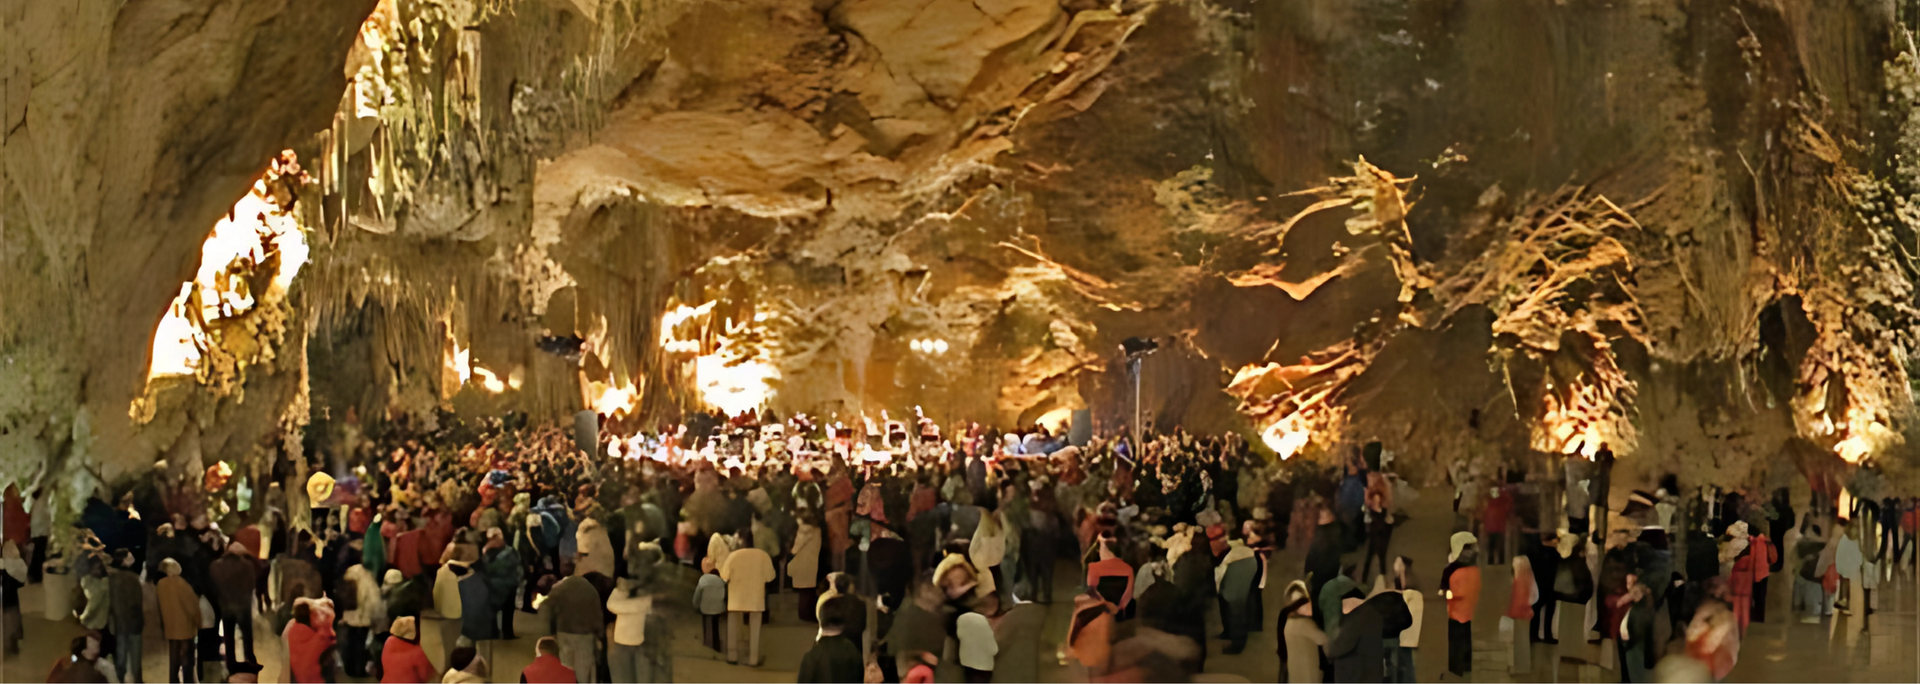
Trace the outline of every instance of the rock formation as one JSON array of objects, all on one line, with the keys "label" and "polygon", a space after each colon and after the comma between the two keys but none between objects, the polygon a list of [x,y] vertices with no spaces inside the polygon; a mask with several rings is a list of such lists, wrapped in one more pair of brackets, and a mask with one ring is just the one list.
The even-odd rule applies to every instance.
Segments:
[{"label": "rock formation", "polygon": [[[1089,406],[1103,432],[1125,426],[1134,396],[1116,347],[1133,335],[1166,340],[1142,368],[1143,404],[1158,427],[1243,431],[1288,456],[1319,457],[1360,439],[1382,439],[1409,463],[1527,457],[1611,444],[1635,473],[1678,467],[1688,481],[1744,486],[1866,463],[1911,487],[1915,283],[1920,267],[1920,81],[1909,17],[1893,2],[1633,2],[1081,0],[722,0],[364,0],[318,4],[135,0],[115,5],[19,3],[9,9],[0,295],[0,475],[86,474],[118,481],[162,461],[174,479],[221,460],[262,479],[273,457],[345,454],[365,430],[522,410],[543,420],[591,405],[637,427],[728,402],[851,419],[923,407],[931,418],[1025,422]],[[203,264],[198,246],[241,205],[296,222],[309,257],[283,293],[189,325],[201,366],[151,379],[157,326],[195,273],[224,274],[237,298],[264,292],[284,254],[268,230],[247,257]]]}]

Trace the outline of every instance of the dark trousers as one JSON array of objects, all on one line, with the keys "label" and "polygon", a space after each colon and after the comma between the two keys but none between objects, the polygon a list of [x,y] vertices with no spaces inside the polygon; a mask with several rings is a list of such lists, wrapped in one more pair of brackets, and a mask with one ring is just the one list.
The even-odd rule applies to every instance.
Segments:
[{"label": "dark trousers", "polygon": [[819,588],[817,587],[795,589],[798,596],[798,618],[805,623],[817,622],[816,607]]},{"label": "dark trousers", "polygon": [[1753,585],[1750,618],[1751,622],[1764,622],[1766,613],[1768,580],[1772,577],[1757,580]]},{"label": "dark trousers", "polygon": [[367,669],[370,661],[368,649],[368,640],[371,627],[355,627],[345,626],[338,645],[343,660],[343,664],[347,675],[358,678],[367,676]]},{"label": "dark trousers", "polygon": [[[725,613],[711,615],[702,614],[703,629],[702,642],[706,647],[718,652],[723,652],[724,642],[724,621],[726,617]],[[812,590],[801,590],[808,592]]]},{"label": "dark trousers", "polygon": [[514,628],[515,609],[510,602],[497,611],[499,624],[498,629],[501,640],[511,640],[517,638]]},{"label": "dark trousers", "polygon": [[220,617],[220,628],[223,632],[224,647],[226,652],[225,659],[231,672],[231,665],[240,662],[238,645],[243,639],[245,652],[245,662],[258,664],[259,660],[256,655],[253,617],[250,610],[237,613],[228,613],[223,611]]},{"label": "dark trousers", "polygon": [[1533,606],[1534,614],[1530,623],[1530,630],[1531,642],[1538,643],[1554,643],[1555,639],[1553,635],[1557,608],[1560,601],[1543,596],[1543,601]]},{"label": "dark trousers", "polygon": [[1056,556],[1051,549],[1043,551],[1026,544],[1051,543],[1051,536],[1036,533],[1023,536],[1023,545],[1018,562],[1029,584],[1029,598],[1038,603],[1051,603],[1053,596],[1053,573]]},{"label": "dark trousers", "polygon": [[1221,615],[1223,626],[1224,636],[1229,643],[1228,649],[1236,651],[1244,648],[1248,637],[1249,623],[1252,619],[1249,615],[1249,604],[1245,601],[1232,601],[1222,600],[1223,611]]},{"label": "dark trousers", "polygon": [[992,670],[980,670],[963,667],[965,681],[969,684],[986,684],[992,681]]},{"label": "dark trousers", "polygon": [[1487,564],[1492,565],[1503,565],[1507,563],[1508,557],[1505,540],[1505,532],[1486,531],[1485,535],[1486,543],[1480,546],[1484,551]]},{"label": "dark trousers", "polygon": [[196,671],[196,662],[193,651],[194,645],[194,639],[173,639],[168,641],[168,675],[170,683],[185,683],[197,681]]},{"label": "dark trousers", "polygon": [[1472,670],[1472,636],[1470,623],[1459,622],[1449,619],[1447,623],[1448,641],[1448,671],[1459,676]]}]

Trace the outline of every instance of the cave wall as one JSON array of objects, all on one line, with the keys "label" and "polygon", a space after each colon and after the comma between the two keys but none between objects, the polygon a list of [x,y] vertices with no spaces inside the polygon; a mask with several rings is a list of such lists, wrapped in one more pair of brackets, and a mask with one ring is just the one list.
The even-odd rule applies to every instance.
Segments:
[{"label": "cave wall", "polygon": [[[6,153],[5,277],[0,277],[0,457],[10,475],[74,454],[105,454],[110,478],[182,449],[217,459],[258,452],[274,426],[314,421],[325,451],[365,424],[522,410],[549,419],[582,407],[581,381],[634,387],[627,421],[646,426],[703,407],[693,355],[662,350],[662,334],[737,338],[728,350],[779,368],[770,406],[783,414],[899,414],[921,405],[935,418],[1019,422],[1086,405],[1104,432],[1125,428],[1134,396],[1116,347],[1127,336],[1156,336],[1164,348],[1145,363],[1143,410],[1158,426],[1261,434],[1290,390],[1248,382],[1237,396],[1220,391],[1248,367],[1339,375],[1314,415],[1313,456],[1372,438],[1419,462],[1539,457],[1543,412],[1574,384],[1604,384],[1602,424],[1640,471],[1682,456],[1687,478],[1740,484],[1859,445],[1892,472],[1910,461],[1913,254],[1920,253],[1920,77],[1893,3],[1705,0],[1598,2],[1136,0],[1103,7],[1075,0],[897,3],[372,0],[314,7],[182,1],[10,8]],[[295,149],[314,177],[301,214],[314,257],[296,285],[300,329],[272,365],[247,376],[247,401],[164,387],[151,423],[121,417],[140,390],[151,325],[194,262],[194,243],[282,146]],[[1509,292],[1464,286],[1573,195],[1603,218],[1618,256],[1570,283],[1515,276]],[[1512,311],[1540,288],[1565,288],[1566,323],[1515,322]],[[447,361],[459,351],[509,388],[454,378]],[[700,324],[661,330],[666,310],[713,301]],[[580,364],[536,348],[543,336],[583,339]],[[953,349],[931,356],[908,343],[937,337]]]}]

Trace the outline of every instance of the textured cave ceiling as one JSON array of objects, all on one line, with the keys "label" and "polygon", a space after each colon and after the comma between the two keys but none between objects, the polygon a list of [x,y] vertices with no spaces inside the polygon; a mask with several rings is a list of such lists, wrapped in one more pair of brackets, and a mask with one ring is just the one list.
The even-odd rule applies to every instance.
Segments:
[{"label": "textured cave ceiling", "polygon": [[[362,0],[325,3],[134,0],[110,5],[67,1],[8,5],[0,330],[0,476],[89,473],[117,481],[163,458],[174,473],[308,447],[336,455],[349,422],[431,422],[438,412],[561,415],[598,401],[649,427],[707,404],[727,362],[773,376],[770,405],[782,414],[926,410],[932,418],[1015,422],[1085,406],[1107,430],[1131,416],[1131,384],[1114,350],[1131,335],[1168,341],[1144,366],[1145,412],[1159,425],[1264,435],[1312,457],[1354,439],[1382,439],[1413,463],[1526,456],[1606,439],[1644,471],[1677,467],[1688,480],[1736,486],[1866,462],[1910,488],[1915,291],[1920,240],[1920,63],[1895,2],[1698,2],[1083,0],[568,0]],[[263,192],[302,230],[312,255],[289,289],[205,325],[206,369],[147,383],[155,326],[200,264],[200,243],[264,175]],[[543,336],[585,340],[580,364],[538,349]],[[268,169],[282,148],[297,154],[304,176]],[[713,304],[663,330],[665,313]]]}]

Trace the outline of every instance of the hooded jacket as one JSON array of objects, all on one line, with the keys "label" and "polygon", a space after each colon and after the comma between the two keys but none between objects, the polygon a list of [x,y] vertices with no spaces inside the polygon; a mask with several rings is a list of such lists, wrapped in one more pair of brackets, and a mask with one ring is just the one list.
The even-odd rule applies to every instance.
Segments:
[{"label": "hooded jacket", "polygon": [[480,641],[499,639],[498,626],[487,580],[481,573],[473,571],[471,567],[461,565],[455,568],[455,574],[459,577],[457,589],[460,605],[461,635],[471,640]]},{"label": "hooded jacket", "polygon": [[576,572],[582,574],[597,572],[609,576],[614,576],[614,555],[610,538],[605,528],[599,521],[592,518],[587,518],[582,520],[575,532],[578,559]]},{"label": "hooded jacket", "polygon": [[415,684],[436,681],[438,673],[417,641],[418,634],[415,619],[410,617],[396,619],[392,628],[392,634],[386,641],[381,654],[382,684]]},{"label": "hooded jacket", "polygon": [[213,581],[215,606],[222,613],[228,615],[239,615],[252,609],[259,570],[256,560],[246,555],[244,547],[237,549],[230,547],[226,553],[212,563],[210,571]]},{"label": "hooded jacket", "polygon": [[485,577],[492,601],[492,609],[496,612],[510,606],[519,587],[524,573],[524,567],[518,554],[511,546],[503,546],[484,551],[481,570]]}]

